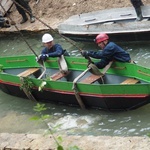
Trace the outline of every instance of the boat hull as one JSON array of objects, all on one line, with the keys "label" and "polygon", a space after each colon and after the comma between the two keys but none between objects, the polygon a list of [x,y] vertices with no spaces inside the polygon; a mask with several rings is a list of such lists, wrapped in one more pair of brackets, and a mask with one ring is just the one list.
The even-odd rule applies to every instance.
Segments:
[{"label": "boat hull", "polygon": [[[132,32],[120,33],[122,32],[118,33],[112,33],[114,34],[106,32],[112,41],[117,42],[124,42],[139,41],[149,41],[150,39],[150,31],[142,31],[144,32],[140,31],[142,32]],[[98,30],[96,33],[88,34],[90,33],[79,34],[81,33],[76,33],[62,32],[61,34],[66,37],[78,42],[78,41],[89,42],[94,42],[95,38],[100,32]]]},{"label": "boat hull", "polygon": [[[46,71],[43,75],[43,69],[35,60],[35,56],[31,55],[27,56],[0,57],[0,89],[4,92],[11,95],[23,98],[26,98],[40,102],[57,103],[66,105],[75,106],[81,107],[79,100],[81,100],[85,106],[85,108],[91,108],[102,109],[112,111],[129,110],[133,109],[138,108],[150,102],[150,69],[145,67],[130,63],[123,63],[115,62],[111,65],[106,74],[101,76],[96,80],[91,82],[91,75],[93,79],[93,73],[90,71],[85,72],[87,69],[87,65],[88,61],[86,59],[79,57],[65,57],[66,62],[68,66],[69,73],[56,80],[52,77],[58,73],[60,73],[57,60],[56,58],[49,58],[45,63]],[[43,76],[39,78],[42,72]],[[81,73],[83,75],[81,78]],[[91,61],[95,61],[94,59]]]},{"label": "boat hull", "polygon": [[79,41],[87,41],[89,42],[94,40],[96,36],[97,35],[102,32],[103,32],[107,33],[110,37],[112,41],[122,42],[126,41],[143,41],[150,40],[150,35],[149,37],[150,31],[150,21],[147,19],[150,18],[150,5],[146,5],[148,6],[142,6],[142,11],[143,17],[144,17],[142,21],[136,21],[136,16],[137,18],[135,11],[133,7],[129,7],[110,9],[102,10],[93,12],[85,13],[78,15],[76,15],[72,16],[58,26],[58,29],[59,33],[72,39],[72,40]]},{"label": "boat hull", "polygon": [[[125,95],[104,95],[106,94],[92,95],[88,94],[80,93],[80,95],[84,104],[87,107],[85,108],[101,109],[111,111],[123,111],[136,109],[149,103],[150,103],[150,95]],[[37,88],[35,88],[31,90],[32,95],[36,100],[37,102],[52,103],[66,105],[70,106],[79,107],[79,104],[75,96],[75,93],[73,92],[68,92],[53,90],[45,90],[41,92],[39,92]],[[0,87],[2,91],[10,95],[22,98],[28,99],[27,95],[25,94],[23,90],[20,89],[20,86],[17,86],[8,84],[0,83]]]}]

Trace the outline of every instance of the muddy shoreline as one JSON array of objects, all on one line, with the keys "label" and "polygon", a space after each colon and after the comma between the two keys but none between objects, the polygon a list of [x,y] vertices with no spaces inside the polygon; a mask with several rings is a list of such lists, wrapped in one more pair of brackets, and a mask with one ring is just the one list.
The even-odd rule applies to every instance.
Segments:
[{"label": "muddy shoreline", "polygon": [[[99,149],[106,150],[121,150],[119,149],[126,150],[149,150],[150,148],[150,138],[148,137],[121,137],[113,136],[115,137],[107,136],[62,136],[63,141],[62,144],[63,148],[66,149],[70,147],[76,146],[82,150],[101,150]],[[18,150],[19,149],[30,149],[35,150],[39,149],[44,150],[56,150],[56,144],[54,140],[51,135],[45,136],[38,134],[19,134],[11,133],[13,134],[5,133],[1,133],[0,136],[0,149]]]}]

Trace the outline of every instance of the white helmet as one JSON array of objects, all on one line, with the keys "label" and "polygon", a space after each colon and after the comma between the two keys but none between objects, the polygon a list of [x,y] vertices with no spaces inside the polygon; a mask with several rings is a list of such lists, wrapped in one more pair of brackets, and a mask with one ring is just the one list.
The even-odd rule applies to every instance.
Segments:
[{"label": "white helmet", "polygon": [[42,42],[45,43],[53,41],[53,37],[49,34],[48,33],[44,34],[42,38]]}]

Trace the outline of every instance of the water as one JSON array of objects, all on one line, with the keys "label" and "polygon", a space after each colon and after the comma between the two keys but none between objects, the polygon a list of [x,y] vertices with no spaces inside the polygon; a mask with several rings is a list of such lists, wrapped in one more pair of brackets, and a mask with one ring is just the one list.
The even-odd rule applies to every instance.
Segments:
[{"label": "water", "polygon": [[[47,120],[47,124],[50,126],[62,125],[57,129],[57,132],[70,134],[77,135],[101,135],[124,136],[144,136],[148,133],[150,133],[150,123],[149,118],[150,108],[150,104],[147,105],[135,110],[124,112],[110,112],[99,110],[84,110],[84,111],[79,108],[75,108],[61,105],[50,104],[46,104],[47,109],[44,113],[52,116],[52,119]],[[33,108],[36,104],[29,100],[24,99],[11,96],[4,93],[0,91],[0,132],[17,133],[44,133],[48,127],[44,123],[40,123],[37,121],[31,121],[30,118],[35,115]],[[1,48],[0,50],[1,56],[14,55],[23,55],[32,54],[32,51],[28,47],[24,41],[17,35],[13,34],[6,36],[0,36],[0,42]],[[132,59],[138,62],[137,63],[145,66],[150,68],[150,52],[149,48],[150,46],[150,42],[149,41],[145,42],[117,43],[130,53]],[[41,37],[44,33],[40,33],[35,35],[25,34],[25,38],[26,40],[37,54],[40,54],[42,47],[41,41]],[[79,50],[76,50],[77,48],[59,36],[54,35],[56,43],[60,43],[72,56],[80,56]],[[79,43],[74,43],[80,49],[96,50],[99,48],[93,43]]]}]

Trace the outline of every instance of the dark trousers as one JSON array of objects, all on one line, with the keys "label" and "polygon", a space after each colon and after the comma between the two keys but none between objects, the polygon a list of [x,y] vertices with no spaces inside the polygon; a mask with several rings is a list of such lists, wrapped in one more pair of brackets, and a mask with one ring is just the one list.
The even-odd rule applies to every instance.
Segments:
[{"label": "dark trousers", "polygon": [[[30,17],[32,17],[32,10],[31,10],[31,7],[29,6],[29,1],[28,0],[14,0],[16,2],[15,4],[18,11],[22,16],[25,19],[27,18],[26,13],[28,13]],[[19,6],[20,4],[23,8],[22,8]],[[18,3],[19,5],[16,4]],[[24,8],[24,9],[23,8]],[[27,11],[26,11],[27,10]]]},{"label": "dark trousers", "polygon": [[3,27],[4,25],[5,20],[0,11],[0,27]]},{"label": "dark trousers", "polygon": [[4,25],[5,20],[4,19],[0,17],[0,27],[3,27]]},{"label": "dark trousers", "polygon": [[138,8],[141,6],[143,6],[143,2],[140,0],[130,0],[133,6],[133,7]]},{"label": "dark trousers", "polygon": [[142,15],[141,5],[142,7],[144,5],[142,1],[140,0],[130,0],[132,4],[135,9],[137,16],[137,20],[142,20],[143,16]]}]

